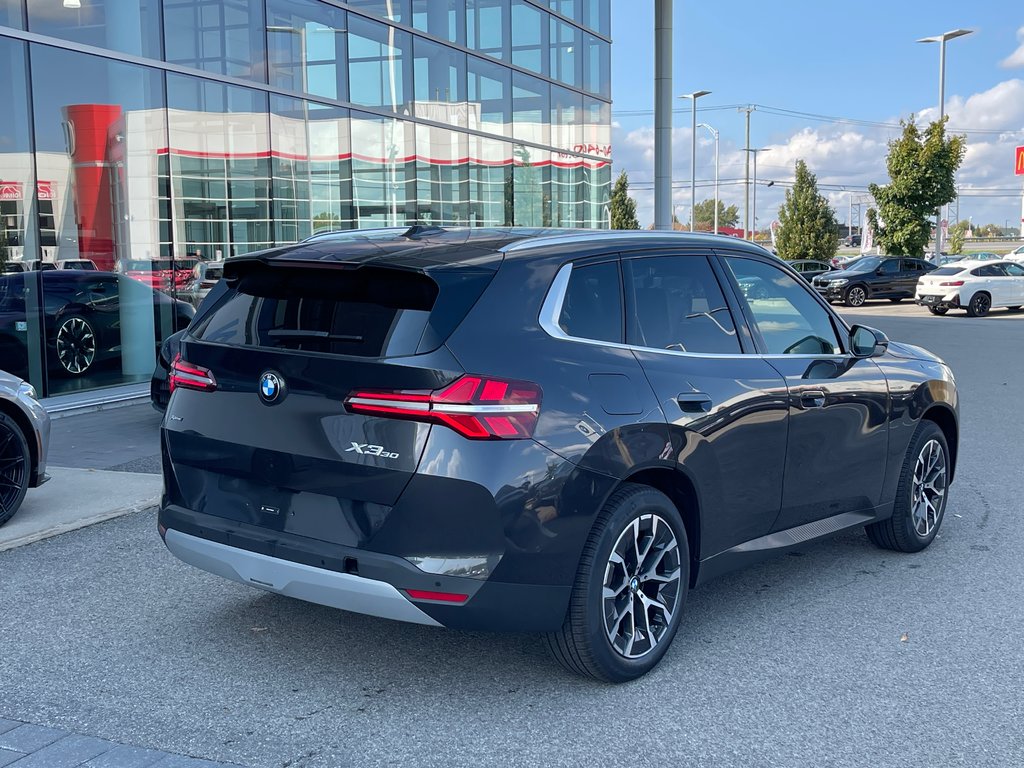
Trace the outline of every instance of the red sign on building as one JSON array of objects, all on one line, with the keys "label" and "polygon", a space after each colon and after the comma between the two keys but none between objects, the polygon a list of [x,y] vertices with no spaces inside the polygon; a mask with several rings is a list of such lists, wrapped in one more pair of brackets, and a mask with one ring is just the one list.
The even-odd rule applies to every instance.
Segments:
[{"label": "red sign on building", "polygon": [[37,181],[37,196],[39,200],[56,200],[56,184],[52,181]]},{"label": "red sign on building", "polygon": [[1016,175],[1024,175],[1024,146],[1019,146],[1016,148],[1015,161],[1015,171]]},{"label": "red sign on building", "polygon": [[20,201],[22,198],[22,185],[20,182],[8,181],[0,181],[0,201]]}]

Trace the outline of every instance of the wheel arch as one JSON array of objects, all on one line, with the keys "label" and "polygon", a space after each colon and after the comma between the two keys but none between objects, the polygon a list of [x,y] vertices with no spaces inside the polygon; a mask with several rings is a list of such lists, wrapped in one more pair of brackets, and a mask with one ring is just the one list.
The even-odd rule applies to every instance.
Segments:
[{"label": "wheel arch", "polygon": [[30,486],[35,485],[39,464],[39,447],[34,429],[28,417],[19,407],[4,399],[0,399],[0,412],[11,418],[21,431],[29,448],[30,462]]},{"label": "wheel arch", "polygon": [[942,430],[950,452],[950,482],[954,478],[956,470],[958,453],[959,427],[956,417],[952,410],[944,404],[936,403],[929,407],[921,416],[921,421],[930,421],[934,423]]},{"label": "wheel arch", "polygon": [[700,562],[700,505],[698,493],[691,479],[683,473],[669,467],[653,467],[637,471],[622,480],[619,485],[626,483],[645,485],[654,488],[667,496],[674,504],[682,517],[688,539],[690,563],[690,587],[695,586]]}]

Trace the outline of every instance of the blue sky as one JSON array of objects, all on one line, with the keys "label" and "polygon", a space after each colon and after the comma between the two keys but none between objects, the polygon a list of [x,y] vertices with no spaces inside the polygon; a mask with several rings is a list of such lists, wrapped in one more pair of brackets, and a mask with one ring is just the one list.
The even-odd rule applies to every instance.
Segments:
[{"label": "blue sky", "polygon": [[[968,133],[969,154],[962,171],[961,218],[1012,223],[1020,216],[1019,180],[1012,175],[1013,146],[1024,143],[1024,66],[1001,66],[1024,42],[1024,5],[1013,2],[913,2],[862,0],[859,4],[798,0],[779,4],[744,0],[731,4],[675,1],[674,92],[678,94],[705,88],[714,92],[700,101],[699,119],[722,131],[722,179],[742,176],[743,116],[733,108],[713,108],[746,103],[873,122],[892,123],[912,113],[936,114],[939,46],[914,42],[917,38],[965,26],[976,33],[947,44],[946,101],[952,129],[983,129],[992,133]],[[762,110],[752,115],[752,145],[773,147],[759,162],[759,178],[791,179],[793,161],[802,154],[825,185],[849,185],[850,194],[834,190],[831,196],[842,220],[846,219],[848,197],[870,181],[885,182],[885,142],[895,134],[894,128],[774,115]],[[647,188],[653,178],[650,152],[652,115],[653,102],[653,2],[649,0],[613,0],[613,112],[616,168],[629,171],[645,225],[652,216]],[[689,112],[675,113],[673,181],[686,187],[689,179]],[[713,179],[713,149],[707,134],[700,133],[698,179]],[[759,222],[763,211],[772,216],[782,197],[777,189],[759,189]],[[675,195],[681,219],[688,215],[689,187]],[[742,186],[722,186],[722,198],[742,201]],[[698,189],[698,199],[712,193]]]}]

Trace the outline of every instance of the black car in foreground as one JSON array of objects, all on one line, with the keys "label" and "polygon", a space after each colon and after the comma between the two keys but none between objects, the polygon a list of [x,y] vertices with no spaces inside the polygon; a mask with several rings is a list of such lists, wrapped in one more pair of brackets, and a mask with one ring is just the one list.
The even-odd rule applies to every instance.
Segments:
[{"label": "black car in foreground", "polygon": [[760,248],[729,237],[663,233],[412,229],[404,233],[339,235],[228,260],[221,286],[180,341],[162,433],[164,492],[158,529],[171,553],[195,566],[260,589],[357,612],[434,626],[543,633],[555,658],[570,670],[612,682],[640,677],[661,659],[679,627],[688,591],[720,574],[838,531],[862,526],[880,547],[912,553],[930,545],[942,521],[958,447],[958,399],[951,370],[926,350],[889,341],[879,331],[848,325],[792,270]]},{"label": "black car in foreground", "polygon": [[893,302],[899,302],[906,298],[914,298],[918,280],[925,274],[936,268],[936,265],[921,259],[902,257],[869,256],[857,259],[846,268],[820,275],[812,279],[812,285],[828,302],[841,301],[847,306],[854,307],[862,306],[868,299],[888,299]]}]

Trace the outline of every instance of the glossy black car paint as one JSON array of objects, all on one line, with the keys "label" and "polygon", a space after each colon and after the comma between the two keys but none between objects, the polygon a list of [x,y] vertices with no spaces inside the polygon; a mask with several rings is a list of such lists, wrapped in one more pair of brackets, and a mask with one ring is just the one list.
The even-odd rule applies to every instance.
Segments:
[{"label": "glossy black car paint", "polygon": [[[867,299],[901,299],[914,297],[917,283],[921,276],[936,268],[936,265],[924,260],[904,257],[878,257],[881,263],[876,267],[869,257],[857,261],[850,268],[832,271],[815,277],[811,282],[817,291],[829,301],[843,300],[849,290],[856,286],[864,287]],[[849,282],[841,286],[835,286],[831,282],[844,279]]]},{"label": "glossy black car paint", "polygon": [[57,269],[16,274],[0,277],[0,357],[4,362],[4,369],[24,378],[28,377],[29,346],[32,335],[27,329],[31,327],[26,302],[39,302],[38,296],[42,295],[43,329],[47,367],[52,374],[65,375],[57,356],[56,334],[61,322],[70,317],[80,317],[86,320],[94,330],[97,339],[95,359],[90,368],[116,359],[121,354],[121,301],[151,303],[158,336],[154,341],[155,346],[161,342],[160,329],[170,326],[177,331],[186,328],[195,314],[192,307],[119,274],[95,271]]},{"label": "glossy black car paint", "polygon": [[[301,263],[322,268],[419,270],[436,278],[465,269],[487,272],[489,284],[452,332],[425,345],[422,353],[385,360],[315,356],[207,343],[187,334],[181,342],[182,357],[215,373],[217,392],[175,390],[162,429],[165,491],[159,520],[162,532],[170,529],[316,567],[385,581],[401,590],[426,589],[470,595],[464,606],[417,601],[420,610],[449,627],[545,631],[561,626],[584,545],[604,501],[625,482],[649,484],[672,498],[683,516],[691,548],[691,585],[813,538],[890,516],[900,469],[915,427],[925,417],[940,424],[956,457],[958,403],[950,369],[928,353],[894,343],[880,357],[765,355],[745,313],[742,287],[726,275],[720,257],[741,256],[770,263],[795,278],[797,274],[756,246],[714,236],[619,233],[553,233],[512,230],[462,230],[380,236],[369,244],[327,237],[248,258],[275,266]],[[545,298],[561,267],[656,255],[710,260],[736,320],[743,354],[707,356],[556,337],[541,326]],[[442,426],[346,413],[342,401],[355,389],[426,390],[439,388],[465,372],[536,382],[544,389],[540,416],[532,440],[471,441]],[[256,384],[264,371],[275,370],[288,382],[288,395],[272,408],[260,402]],[[476,562],[471,578],[455,569],[428,572],[412,564],[470,558]],[[349,452],[352,441],[386,446],[395,459]],[[850,327],[807,287],[844,337]],[[693,409],[689,393],[709,393],[707,402]],[[824,401],[813,408],[805,398],[820,391]],[[244,269],[236,259],[226,269]]]}]

